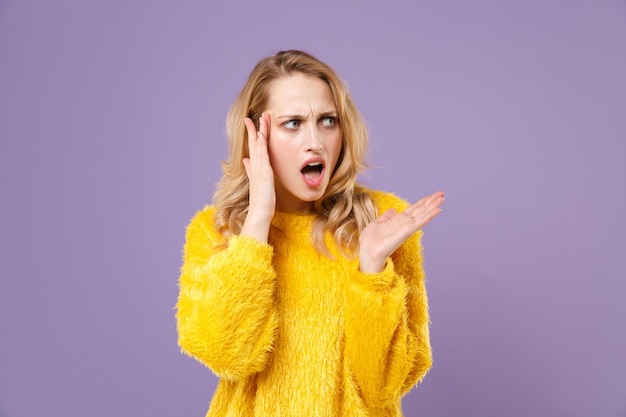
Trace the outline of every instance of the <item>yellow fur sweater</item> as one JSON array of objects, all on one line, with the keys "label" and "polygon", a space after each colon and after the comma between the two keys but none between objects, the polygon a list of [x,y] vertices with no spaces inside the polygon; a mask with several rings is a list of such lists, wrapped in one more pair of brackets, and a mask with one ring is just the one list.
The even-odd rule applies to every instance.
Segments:
[{"label": "yellow fur sweater", "polygon": [[[427,304],[419,232],[403,244],[388,260],[384,271],[375,275],[359,272],[358,259],[349,260],[341,256],[329,234],[325,240],[336,260],[329,259],[316,251],[309,237],[314,216],[276,212],[267,245],[250,238],[237,236],[230,237],[227,249],[215,250],[224,239],[213,228],[214,207],[207,207],[194,217],[187,230],[176,317],[180,345],[183,351],[211,369],[220,380],[206,417],[244,416],[351,417],[402,416],[400,398],[425,375],[431,365]],[[406,202],[391,194],[372,192],[380,214],[392,206],[400,212],[407,207]]]}]

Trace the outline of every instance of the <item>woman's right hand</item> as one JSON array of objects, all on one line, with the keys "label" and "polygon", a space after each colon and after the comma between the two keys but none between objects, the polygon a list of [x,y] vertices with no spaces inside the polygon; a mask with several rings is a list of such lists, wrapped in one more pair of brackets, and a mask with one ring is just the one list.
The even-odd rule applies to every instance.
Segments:
[{"label": "woman's right hand", "polygon": [[249,207],[247,216],[241,231],[241,235],[253,237],[262,242],[267,242],[270,223],[274,215],[276,203],[276,195],[274,185],[274,175],[269,158],[268,145],[270,118],[269,114],[263,113],[259,120],[259,129],[257,133],[255,123],[249,118],[245,119],[248,139],[249,157],[242,160],[249,180]]}]

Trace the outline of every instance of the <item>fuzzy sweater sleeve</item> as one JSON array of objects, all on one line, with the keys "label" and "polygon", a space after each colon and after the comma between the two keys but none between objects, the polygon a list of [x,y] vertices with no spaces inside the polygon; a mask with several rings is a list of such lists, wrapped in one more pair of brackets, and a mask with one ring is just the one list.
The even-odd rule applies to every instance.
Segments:
[{"label": "fuzzy sweater sleeve", "polygon": [[[423,232],[419,231],[405,242],[388,260],[385,269],[377,274],[360,273],[356,264],[347,289],[346,340],[346,357],[348,361],[348,371],[358,387],[364,402],[372,409],[387,407],[397,403],[400,397],[424,377],[432,363],[432,358],[429,334],[429,317],[420,239]],[[381,212],[392,206],[400,212],[407,207],[406,202],[394,197],[389,205],[389,196],[379,204]]]},{"label": "fuzzy sweater sleeve", "polygon": [[231,380],[239,380],[264,369],[272,349],[278,321],[274,303],[275,281],[276,275],[272,265],[273,248],[248,237],[230,237],[227,248],[219,250],[214,248],[225,240],[213,228],[213,208],[206,208],[194,217],[187,229],[179,286],[179,294],[176,314],[179,345],[184,352],[209,367],[217,376]]}]

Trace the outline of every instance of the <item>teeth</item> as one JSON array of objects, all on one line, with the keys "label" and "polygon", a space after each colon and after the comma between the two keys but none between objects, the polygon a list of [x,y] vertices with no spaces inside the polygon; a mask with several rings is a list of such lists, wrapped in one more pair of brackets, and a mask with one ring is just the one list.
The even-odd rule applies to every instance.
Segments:
[{"label": "teeth", "polygon": [[313,167],[321,165],[321,162],[313,162],[315,163],[311,163],[306,166],[309,166]]}]

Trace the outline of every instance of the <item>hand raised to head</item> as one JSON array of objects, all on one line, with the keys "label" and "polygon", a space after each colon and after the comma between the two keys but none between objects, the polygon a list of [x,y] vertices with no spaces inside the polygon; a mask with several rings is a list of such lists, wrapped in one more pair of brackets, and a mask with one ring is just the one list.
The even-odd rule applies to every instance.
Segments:
[{"label": "hand raised to head", "polygon": [[268,143],[270,124],[270,115],[264,112],[259,119],[259,130],[257,131],[254,122],[249,118],[245,119],[248,141],[249,157],[243,158],[243,162],[249,182],[249,210],[241,234],[253,236],[266,242],[270,221],[274,215],[276,203],[276,195],[274,185],[274,175],[269,158]]},{"label": "hand raised to head", "polygon": [[395,209],[390,209],[377,219],[366,226],[359,238],[359,255],[361,271],[369,273],[381,272],[384,267],[386,260],[402,243],[432,220],[442,211],[440,205],[445,201],[443,192],[437,192],[420,200],[401,213],[397,213]]}]

